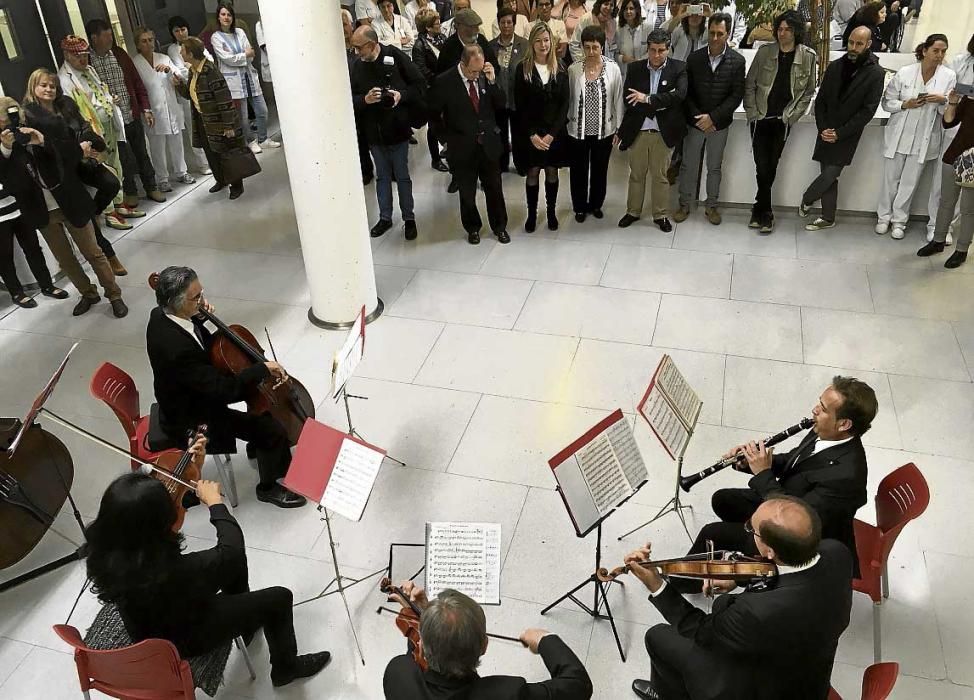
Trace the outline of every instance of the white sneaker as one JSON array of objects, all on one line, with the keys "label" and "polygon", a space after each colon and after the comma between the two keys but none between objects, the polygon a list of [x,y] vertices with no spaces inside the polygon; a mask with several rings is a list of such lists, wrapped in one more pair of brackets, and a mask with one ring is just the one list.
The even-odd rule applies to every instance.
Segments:
[{"label": "white sneaker", "polygon": [[817,231],[825,229],[834,228],[836,224],[832,221],[825,220],[824,218],[819,217],[803,227],[808,231]]},{"label": "white sneaker", "polygon": [[259,144],[255,141],[248,143],[248,146],[253,154],[258,154],[263,153]]},{"label": "white sneaker", "polygon": [[889,226],[889,222],[878,221],[874,229],[876,234],[880,235],[884,235],[888,232]]},{"label": "white sneaker", "polygon": [[952,232],[948,231],[945,242],[945,245],[949,246],[953,244],[953,239]]},{"label": "white sneaker", "polygon": [[259,144],[260,147],[266,149],[275,149],[281,147],[281,143],[274,140],[268,138]]},{"label": "white sneaker", "polygon": [[903,227],[894,225],[892,229],[891,238],[896,240],[900,240],[904,238],[905,234],[905,230]]}]

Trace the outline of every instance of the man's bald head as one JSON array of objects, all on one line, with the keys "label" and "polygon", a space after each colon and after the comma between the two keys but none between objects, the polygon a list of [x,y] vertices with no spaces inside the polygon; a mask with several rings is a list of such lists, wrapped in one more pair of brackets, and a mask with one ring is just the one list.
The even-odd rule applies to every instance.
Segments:
[{"label": "man's bald head", "polygon": [[751,518],[751,524],[755,533],[755,541],[760,553],[780,564],[795,566],[807,563],[816,555],[821,538],[821,521],[816,512],[802,500],[791,496],[782,496],[769,499],[762,503]]},{"label": "man's bald head", "polygon": [[352,34],[348,45],[355,49],[361,59],[367,62],[375,61],[378,56],[380,51],[380,46],[378,42],[378,37],[374,29],[368,25],[359,26]]},{"label": "man's bald head", "polygon": [[853,58],[857,58],[869,51],[872,43],[872,32],[870,28],[865,26],[860,26],[851,32],[847,44],[848,55]]}]

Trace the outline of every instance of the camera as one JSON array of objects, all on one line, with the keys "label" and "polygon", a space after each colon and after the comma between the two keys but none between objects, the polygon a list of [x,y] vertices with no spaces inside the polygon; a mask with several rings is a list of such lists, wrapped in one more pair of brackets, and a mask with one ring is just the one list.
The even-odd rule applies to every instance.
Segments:
[{"label": "camera", "polygon": [[690,4],[688,10],[690,15],[703,15],[703,4]]},{"label": "camera", "polygon": [[9,124],[8,128],[12,133],[14,138],[14,142],[24,146],[28,145],[30,141],[30,136],[19,131],[20,123],[20,117],[19,108],[12,106],[7,109],[7,116]]},{"label": "camera", "polygon": [[385,56],[383,59],[383,65],[385,69],[385,80],[384,84],[381,88],[381,102],[382,106],[388,109],[392,109],[395,105],[394,99],[390,92],[392,89],[392,72],[395,68],[395,59],[391,56]]}]

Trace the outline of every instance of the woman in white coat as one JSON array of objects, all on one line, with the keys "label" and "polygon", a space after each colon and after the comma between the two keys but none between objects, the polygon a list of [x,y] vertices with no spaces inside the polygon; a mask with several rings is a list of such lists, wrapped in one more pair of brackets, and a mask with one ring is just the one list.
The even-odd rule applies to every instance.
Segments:
[{"label": "woman in white coat", "polygon": [[152,162],[156,172],[157,182],[162,192],[172,192],[171,179],[184,184],[192,184],[196,181],[187,171],[181,133],[185,127],[185,118],[172,83],[175,70],[168,56],[155,52],[155,33],[149,28],[140,28],[135,31],[135,40],[138,53],[133,62],[145,86],[155,121],[153,126],[147,132]]},{"label": "woman in white coat", "polygon": [[[174,16],[169,19],[168,26],[173,43],[168,46],[167,53],[176,76],[186,83],[189,79],[189,67],[182,58],[180,46],[191,35],[188,22],[182,16]],[[191,102],[177,94],[177,98],[183,111],[185,128],[182,133],[184,156],[190,168],[204,175],[211,174],[202,148],[193,148],[192,143],[191,117],[192,111]],[[215,63],[212,56],[204,49],[207,60]]]},{"label": "woman in white coat", "polygon": [[[278,148],[281,144],[268,138],[267,131],[267,108],[256,71],[252,63],[255,53],[245,32],[236,27],[235,13],[232,5],[220,3],[217,9],[218,31],[214,32],[211,38],[211,43],[217,60],[216,64],[226,81],[232,97],[240,112],[244,137],[253,153],[261,153],[263,148]],[[252,105],[256,119],[256,139],[250,132],[248,113],[248,102]]]},{"label": "woman in white coat", "polygon": [[947,38],[944,34],[931,34],[916,50],[917,63],[906,66],[897,72],[886,87],[882,104],[891,115],[884,132],[884,176],[877,209],[876,233],[882,235],[892,227],[891,238],[900,239],[904,237],[912,199],[917,185],[926,165],[936,162],[941,153],[943,130],[941,122],[948,95],[955,85],[957,75],[942,64],[948,47]]}]

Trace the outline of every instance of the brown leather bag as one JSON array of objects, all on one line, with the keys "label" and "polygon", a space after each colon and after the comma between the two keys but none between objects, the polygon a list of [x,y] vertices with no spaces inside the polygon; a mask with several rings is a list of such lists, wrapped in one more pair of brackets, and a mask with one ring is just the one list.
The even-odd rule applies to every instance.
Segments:
[{"label": "brown leather bag", "polygon": [[226,153],[220,154],[223,168],[223,178],[226,183],[234,183],[261,172],[261,168],[255,156],[248,147],[234,149]]}]

